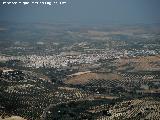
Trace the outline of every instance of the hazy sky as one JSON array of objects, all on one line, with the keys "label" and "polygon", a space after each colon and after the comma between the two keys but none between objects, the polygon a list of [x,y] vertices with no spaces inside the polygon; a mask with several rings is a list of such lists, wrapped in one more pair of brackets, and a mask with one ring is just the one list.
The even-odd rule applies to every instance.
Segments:
[{"label": "hazy sky", "polygon": [[[78,23],[82,23],[89,24],[87,23],[96,24],[126,24],[147,23],[159,23],[160,21],[160,0],[61,0],[63,1],[67,1],[67,4],[63,6],[56,6],[54,5],[50,7],[40,6],[27,6],[19,5],[13,6],[9,5],[5,6],[1,3],[0,8],[0,20],[16,21],[21,22],[25,21],[34,22],[60,22],[73,23],[71,22]],[[39,0],[13,0],[15,1],[37,1]],[[43,1],[55,1],[53,0],[40,0]],[[3,1],[7,1],[5,0],[0,0]]]}]

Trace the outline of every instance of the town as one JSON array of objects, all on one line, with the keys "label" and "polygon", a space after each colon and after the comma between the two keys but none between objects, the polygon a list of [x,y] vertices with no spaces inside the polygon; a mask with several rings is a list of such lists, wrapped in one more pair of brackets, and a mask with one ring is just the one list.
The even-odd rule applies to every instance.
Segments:
[{"label": "town", "polygon": [[[55,24],[42,24],[38,23],[34,24],[27,24],[23,25],[18,23],[15,25],[11,24],[7,26],[13,29],[9,30],[4,27],[0,29],[0,38],[4,40],[0,42],[0,119],[5,120],[10,117],[19,116],[28,120],[60,120],[58,119],[67,120],[81,120],[86,119],[90,120],[94,119],[99,120],[116,120],[126,119],[124,120],[145,119],[158,120],[160,116],[159,112],[160,98],[159,100],[160,90],[160,44],[159,26],[152,25],[132,26],[122,25],[121,27],[113,26],[105,26],[101,27],[97,26],[90,27]],[[27,37],[25,33],[29,33]],[[32,28],[29,26],[35,26]]]}]

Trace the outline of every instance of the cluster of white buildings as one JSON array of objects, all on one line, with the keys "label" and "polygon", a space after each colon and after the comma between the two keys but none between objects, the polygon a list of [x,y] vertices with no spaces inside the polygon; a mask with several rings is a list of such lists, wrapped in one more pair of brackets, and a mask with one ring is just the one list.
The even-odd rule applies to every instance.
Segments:
[{"label": "cluster of white buildings", "polygon": [[53,67],[57,68],[62,67],[66,67],[70,64],[76,65],[77,64],[93,64],[97,62],[98,60],[103,59],[119,58],[125,56],[133,56],[139,53],[139,54],[141,53],[146,54],[150,54],[154,55],[156,54],[155,51],[143,51],[145,50],[139,51],[129,51],[125,50],[121,51],[115,50],[102,50],[99,52],[94,51],[93,49],[91,53],[85,53],[67,52],[62,52],[62,53],[58,55],[52,54],[54,55],[35,55],[37,54],[32,55],[14,56],[7,57],[5,56],[0,56],[0,61],[17,60],[19,60],[23,62],[25,67],[31,67],[35,68],[46,67]]},{"label": "cluster of white buildings", "polygon": [[99,53],[92,53],[88,54],[84,53],[80,54],[71,54],[73,55],[68,54],[50,55],[35,55],[17,56],[0,56],[0,61],[18,60],[22,61],[23,64],[24,62],[24,66],[27,67],[39,68],[42,67],[53,67],[57,68],[62,67],[66,67],[70,64],[75,64],[73,65],[80,64],[92,64],[96,62],[101,59],[120,58],[118,57],[123,56],[123,54],[122,52],[114,51],[105,51],[107,52]]}]

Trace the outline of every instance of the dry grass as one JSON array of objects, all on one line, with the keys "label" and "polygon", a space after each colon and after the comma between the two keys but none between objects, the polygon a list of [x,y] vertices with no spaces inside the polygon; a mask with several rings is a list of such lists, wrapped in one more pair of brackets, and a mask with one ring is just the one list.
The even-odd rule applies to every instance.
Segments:
[{"label": "dry grass", "polygon": [[150,70],[157,69],[159,68],[157,64],[155,64],[153,63],[160,62],[160,55],[156,55],[158,56],[147,56],[143,57],[129,58],[123,58],[115,61],[118,68],[121,69],[124,67],[122,66],[129,64],[134,67],[135,70],[145,71],[146,70]]},{"label": "dry grass", "polygon": [[85,73],[87,74],[83,74],[75,76],[74,76],[70,78],[65,81],[66,84],[74,84],[75,85],[80,84],[84,84],[90,81],[91,80],[95,79],[96,80],[102,79],[107,80],[117,80],[121,79],[121,76],[117,74],[107,73]]},{"label": "dry grass", "polygon": [[13,116],[11,117],[10,117],[3,119],[0,117],[0,120],[27,120],[23,118],[18,116]]}]

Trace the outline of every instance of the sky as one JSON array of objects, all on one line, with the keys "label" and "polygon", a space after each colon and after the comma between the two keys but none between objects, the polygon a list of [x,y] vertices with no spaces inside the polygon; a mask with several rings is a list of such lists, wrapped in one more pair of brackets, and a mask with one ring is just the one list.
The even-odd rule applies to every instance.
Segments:
[{"label": "sky", "polygon": [[[30,5],[26,6],[22,5],[2,5],[2,1],[14,1],[12,0],[0,0],[1,1],[0,10],[0,21],[6,21],[27,22],[50,22],[55,23],[53,22],[67,23],[88,24],[137,24],[141,23],[145,24],[158,23],[160,22],[160,0],[56,0],[58,1],[66,1],[67,3],[63,5],[42,6]],[[18,2],[20,1],[24,2],[25,1],[50,1],[54,2],[55,0],[17,0]]]}]

